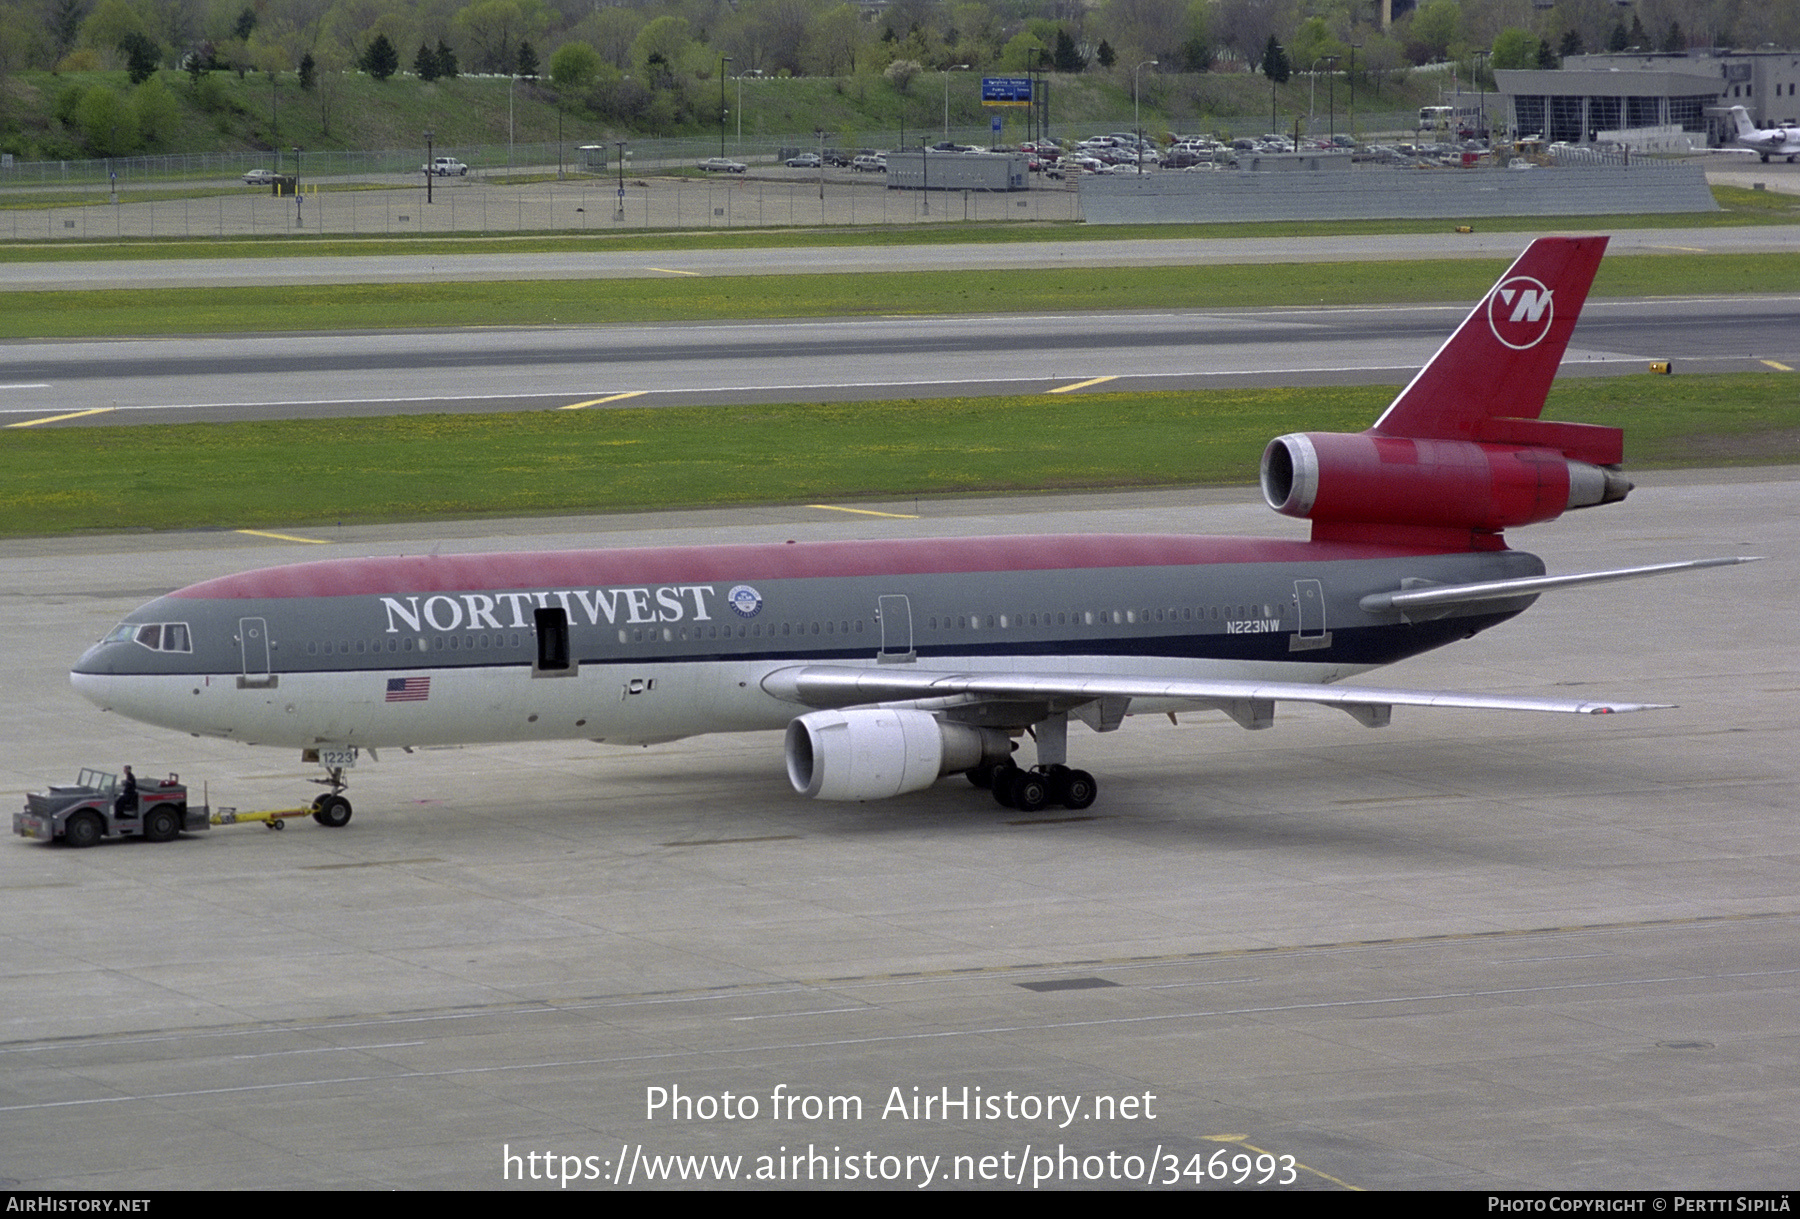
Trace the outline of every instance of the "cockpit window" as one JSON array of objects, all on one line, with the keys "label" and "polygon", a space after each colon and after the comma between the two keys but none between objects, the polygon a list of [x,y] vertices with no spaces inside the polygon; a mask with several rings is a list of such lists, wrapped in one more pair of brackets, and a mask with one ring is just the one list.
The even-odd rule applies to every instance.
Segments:
[{"label": "cockpit window", "polygon": [[188,623],[121,624],[105,637],[104,643],[134,642],[153,651],[192,653],[191,638]]}]

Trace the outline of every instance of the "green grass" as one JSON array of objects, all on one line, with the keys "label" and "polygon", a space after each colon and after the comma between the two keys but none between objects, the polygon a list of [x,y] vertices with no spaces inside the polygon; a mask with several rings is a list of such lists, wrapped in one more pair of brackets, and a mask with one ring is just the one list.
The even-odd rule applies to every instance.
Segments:
[{"label": "green grass", "polygon": [[[917,272],[465,283],[326,285],[230,288],[0,293],[0,338],[25,338],[489,326],[580,325],[613,322],[653,323],[721,319],[1343,304],[1465,302],[1479,298],[1505,264],[1504,260],[1475,259],[1250,266],[1052,269],[960,274]],[[1800,280],[1800,255],[1670,255],[1604,262],[1594,288],[1595,296],[1785,292]]]},{"label": "green grass", "polygon": [[[7,431],[0,445],[0,534],[45,535],[89,530],[231,528],[654,509],[707,505],[828,501],[1064,489],[1252,482],[1266,440],[1288,430],[1361,430],[1393,396],[1392,387],[1348,387],[726,407],[603,410]],[[1637,377],[1570,381],[1557,389],[1545,416],[1624,426],[1630,465],[1762,464],[1800,459],[1800,376],[1772,373],[1706,377]]]}]

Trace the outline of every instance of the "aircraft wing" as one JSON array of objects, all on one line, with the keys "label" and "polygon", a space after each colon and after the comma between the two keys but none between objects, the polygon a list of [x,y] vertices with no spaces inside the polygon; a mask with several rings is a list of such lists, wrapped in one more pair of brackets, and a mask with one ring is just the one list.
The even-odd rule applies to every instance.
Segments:
[{"label": "aircraft wing", "polygon": [[[1018,726],[1057,712],[1072,712],[1101,732],[1117,726],[1132,701],[1153,701],[1158,709],[1222,710],[1247,729],[1271,726],[1274,703],[1285,701],[1335,706],[1371,728],[1387,724],[1393,706],[1600,714],[1662,709],[1671,705],[1348,686],[1336,684],[1184,679],[1166,680],[1093,674],[977,673],[919,670],[909,665],[866,668],[813,665],[781,669],[765,677],[763,687],[775,696],[817,709],[900,704],[951,711],[960,706],[994,704],[1019,706]],[[1004,714],[984,717],[1005,724]]]}]

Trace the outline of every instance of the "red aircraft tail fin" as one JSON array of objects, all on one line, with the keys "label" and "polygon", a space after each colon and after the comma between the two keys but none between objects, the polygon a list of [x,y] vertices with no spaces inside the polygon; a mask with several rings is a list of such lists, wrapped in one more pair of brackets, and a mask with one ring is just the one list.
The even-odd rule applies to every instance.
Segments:
[{"label": "red aircraft tail fin", "polygon": [[1608,242],[1608,237],[1543,238],[1532,243],[1370,429],[1373,434],[1423,439],[1506,441],[1514,437],[1493,434],[1492,420],[1537,420]]}]

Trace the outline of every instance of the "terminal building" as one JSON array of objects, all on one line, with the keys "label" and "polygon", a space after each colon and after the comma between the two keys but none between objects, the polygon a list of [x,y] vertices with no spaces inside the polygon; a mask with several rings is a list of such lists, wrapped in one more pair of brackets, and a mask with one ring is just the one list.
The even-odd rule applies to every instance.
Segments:
[{"label": "terminal building", "polygon": [[1800,51],[1699,49],[1680,53],[1618,53],[1568,57],[1560,70],[1498,69],[1495,74],[1512,135],[1539,135],[1548,142],[1586,143],[1623,138],[1620,133],[1659,130],[1696,148],[1728,145],[1736,134],[1728,108],[1742,104],[1757,127],[1768,127],[1800,121]]}]

